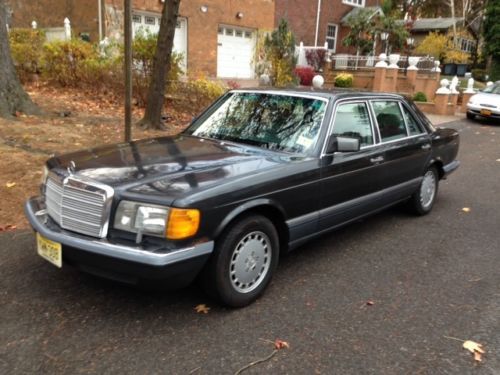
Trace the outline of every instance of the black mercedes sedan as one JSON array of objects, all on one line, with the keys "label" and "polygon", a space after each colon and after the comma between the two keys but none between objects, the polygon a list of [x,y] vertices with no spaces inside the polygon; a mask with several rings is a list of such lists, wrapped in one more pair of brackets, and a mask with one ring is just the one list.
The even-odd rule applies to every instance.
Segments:
[{"label": "black mercedes sedan", "polygon": [[405,202],[418,215],[429,214],[436,199],[439,180],[445,178],[458,167],[459,134],[454,130],[434,127],[412,102],[393,94],[261,89],[229,91],[198,117],[179,135],[104,146],[54,157],[46,162],[40,196],[29,199],[25,207],[26,214],[36,234],[38,254],[58,267],[69,264],[89,273],[123,282],[135,284],[147,281],[169,287],[180,287],[198,279],[207,292],[229,306],[238,307],[248,305],[261,295],[270,282],[281,255],[322,234],[398,203]]}]

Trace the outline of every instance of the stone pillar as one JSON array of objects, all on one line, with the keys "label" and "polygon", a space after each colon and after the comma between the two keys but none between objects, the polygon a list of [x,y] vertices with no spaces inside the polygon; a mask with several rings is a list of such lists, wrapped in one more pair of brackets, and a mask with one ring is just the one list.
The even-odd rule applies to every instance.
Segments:
[{"label": "stone pillar", "polygon": [[435,107],[435,113],[439,115],[446,115],[448,111],[448,108],[449,94],[439,93],[441,94],[436,94],[434,101]]},{"label": "stone pillar", "polygon": [[407,81],[409,85],[411,88],[411,93],[409,93],[413,96],[415,93],[415,89],[417,77],[417,70],[409,70],[408,68],[407,73]]},{"label": "stone pillar", "polygon": [[436,91],[436,95],[434,99],[435,109],[435,113],[439,115],[444,115],[448,114],[448,109],[449,97],[451,92],[448,88],[449,82],[446,78],[440,81],[441,87]]},{"label": "stone pillar", "polygon": [[396,92],[397,83],[398,77],[399,67],[397,64],[399,60],[400,56],[401,55],[395,54],[391,54],[389,57],[390,64],[388,67],[386,74],[386,90],[383,91],[390,92]]},{"label": "stone pillar", "polygon": [[472,96],[476,93],[472,92],[468,92],[467,90],[463,93],[461,109],[460,107],[461,112],[467,112],[467,104]]},{"label": "stone pillar", "polygon": [[379,57],[379,61],[375,66],[375,70],[372,90],[376,92],[383,92],[385,87],[384,86],[386,78],[387,64],[385,61],[387,57],[386,54],[382,53]]}]

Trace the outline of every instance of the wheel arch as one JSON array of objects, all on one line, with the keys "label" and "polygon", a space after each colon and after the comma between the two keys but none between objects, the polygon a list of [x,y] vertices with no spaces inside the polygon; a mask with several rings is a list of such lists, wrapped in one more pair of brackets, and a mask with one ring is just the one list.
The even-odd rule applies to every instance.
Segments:
[{"label": "wheel arch", "polygon": [[280,245],[280,251],[286,251],[288,247],[289,237],[289,232],[285,220],[286,216],[283,208],[279,204],[268,199],[259,199],[253,201],[247,202],[239,206],[231,211],[218,226],[215,232],[215,239],[217,239],[223,232],[226,229],[238,220],[244,216],[255,214],[261,215],[271,220],[277,231]]},{"label": "wheel arch", "polygon": [[445,174],[443,166],[444,166],[444,163],[439,159],[432,159],[430,163],[428,168],[433,167],[435,167],[438,173],[439,180],[443,178]]}]

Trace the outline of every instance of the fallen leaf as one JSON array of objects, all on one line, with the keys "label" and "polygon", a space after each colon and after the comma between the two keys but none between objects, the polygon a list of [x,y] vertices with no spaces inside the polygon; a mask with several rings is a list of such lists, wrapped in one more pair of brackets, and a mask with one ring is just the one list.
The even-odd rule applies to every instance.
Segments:
[{"label": "fallen leaf", "polygon": [[285,348],[289,349],[289,343],[285,341],[279,340],[281,339],[276,339],[274,343],[275,348],[276,350],[280,350]]},{"label": "fallen leaf", "polygon": [[463,343],[463,347],[473,353],[476,352],[478,352],[484,354],[485,352],[481,344],[478,343],[470,340],[468,340]]},{"label": "fallen leaf", "polygon": [[500,162],[500,159],[495,160],[498,162]]},{"label": "fallen leaf", "polygon": [[461,209],[463,210],[461,211],[466,212],[470,212],[470,208],[466,207],[465,207]]},{"label": "fallen leaf", "polygon": [[374,301],[370,300],[369,299],[366,303],[366,305],[371,306],[373,306],[375,304]]},{"label": "fallen leaf", "polygon": [[15,186],[17,184],[14,182],[7,182],[5,186],[8,188],[11,188]]},{"label": "fallen leaf", "polygon": [[485,352],[481,344],[478,343],[470,340],[468,340],[463,343],[463,348],[464,348],[470,351],[474,356],[474,360],[478,362],[482,362],[482,356]]},{"label": "fallen leaf", "polygon": [[204,304],[200,304],[195,307],[195,311],[198,313],[208,314],[210,307],[208,307]]}]

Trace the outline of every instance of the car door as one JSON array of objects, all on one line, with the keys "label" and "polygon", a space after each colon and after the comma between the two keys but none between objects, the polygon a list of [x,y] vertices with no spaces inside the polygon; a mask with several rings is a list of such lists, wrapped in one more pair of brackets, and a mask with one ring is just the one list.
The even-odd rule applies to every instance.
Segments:
[{"label": "car door", "polygon": [[414,192],[419,184],[431,154],[431,138],[406,105],[401,100],[384,99],[370,100],[380,138],[381,148],[384,153],[385,162],[381,177],[381,187],[386,194],[387,203],[404,198]]},{"label": "car door", "polygon": [[360,150],[356,152],[336,152],[332,155],[323,155],[321,173],[321,208],[319,218],[319,230],[323,231],[337,226],[362,215],[377,208],[376,196],[381,187],[380,175],[384,162],[384,152],[376,142],[375,132],[367,101],[361,100],[339,102],[336,106],[330,130],[330,135],[359,138],[360,142]]}]

